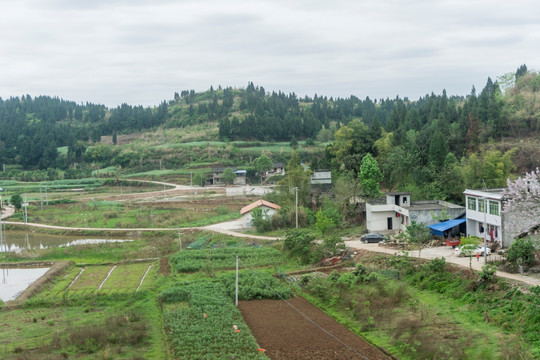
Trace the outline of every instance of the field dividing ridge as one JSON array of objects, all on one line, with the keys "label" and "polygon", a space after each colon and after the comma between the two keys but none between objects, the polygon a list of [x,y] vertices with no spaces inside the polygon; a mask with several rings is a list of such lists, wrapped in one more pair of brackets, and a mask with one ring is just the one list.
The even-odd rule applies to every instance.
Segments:
[{"label": "field dividing ridge", "polygon": [[141,279],[141,280],[135,291],[138,291],[147,275],[150,270],[150,269],[152,266],[153,265],[149,265],[146,271]]},{"label": "field dividing ridge", "polygon": [[110,270],[105,278],[101,284],[99,285],[98,290],[100,290],[103,286],[107,280],[110,276],[112,272],[116,269],[117,266],[115,264]]},{"label": "field dividing ridge", "polygon": [[76,276],[70,283],[67,287],[69,289],[77,280],[77,278],[78,280],[80,276],[85,270],[85,268],[82,268],[78,274]]}]

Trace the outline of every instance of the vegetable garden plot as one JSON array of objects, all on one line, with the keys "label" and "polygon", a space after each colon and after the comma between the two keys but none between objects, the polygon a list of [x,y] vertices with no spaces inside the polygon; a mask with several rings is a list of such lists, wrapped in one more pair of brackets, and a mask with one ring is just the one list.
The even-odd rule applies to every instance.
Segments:
[{"label": "vegetable garden plot", "polygon": [[192,250],[179,252],[172,256],[170,262],[177,271],[182,272],[193,272],[198,271],[208,264],[215,269],[233,269],[235,266],[235,257],[237,253],[243,266],[252,266],[256,267],[261,266],[275,265],[284,263],[284,258],[279,250],[272,248],[260,248],[250,247],[248,248],[223,248],[203,250]]},{"label": "vegetable garden plot", "polygon": [[165,304],[163,316],[170,346],[175,358],[196,360],[205,359],[267,359],[258,349],[258,346],[249,329],[243,320],[240,312],[234,305],[232,300],[227,296],[223,285],[217,282],[199,282],[197,283],[187,283],[163,291],[160,296],[160,300]]}]

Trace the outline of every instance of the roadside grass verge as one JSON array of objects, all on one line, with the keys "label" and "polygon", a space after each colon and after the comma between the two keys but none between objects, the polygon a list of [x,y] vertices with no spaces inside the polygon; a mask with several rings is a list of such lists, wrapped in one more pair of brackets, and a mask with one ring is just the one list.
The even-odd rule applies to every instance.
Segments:
[{"label": "roadside grass verge", "polygon": [[[535,328],[540,304],[534,295],[514,296],[514,290],[507,292],[509,286],[502,281],[490,282],[480,280],[466,271],[446,268],[444,260],[438,259],[426,264],[404,257],[391,257],[378,255],[357,266],[356,271],[330,274],[326,279],[306,279],[300,282],[301,293],[332,316],[369,341],[404,359],[490,359],[509,358],[534,359],[538,351],[538,333]],[[509,311],[509,305],[513,310],[520,307],[521,311]],[[501,296],[507,299],[502,301]]]}]

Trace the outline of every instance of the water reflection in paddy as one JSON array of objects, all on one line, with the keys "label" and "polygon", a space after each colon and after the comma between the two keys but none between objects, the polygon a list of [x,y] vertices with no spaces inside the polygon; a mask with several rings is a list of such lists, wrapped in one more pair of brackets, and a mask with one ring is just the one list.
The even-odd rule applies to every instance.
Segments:
[{"label": "water reflection in paddy", "polygon": [[50,268],[0,268],[0,300],[4,301],[13,300],[23,291],[35,281],[47,272]]},{"label": "water reflection in paddy", "polygon": [[108,238],[86,238],[82,239],[78,236],[55,235],[36,233],[30,233],[22,231],[5,231],[3,234],[3,238],[0,242],[0,252],[17,252],[29,249],[44,249],[52,247],[59,247],[83,245],[117,242],[134,241],[130,239]]}]

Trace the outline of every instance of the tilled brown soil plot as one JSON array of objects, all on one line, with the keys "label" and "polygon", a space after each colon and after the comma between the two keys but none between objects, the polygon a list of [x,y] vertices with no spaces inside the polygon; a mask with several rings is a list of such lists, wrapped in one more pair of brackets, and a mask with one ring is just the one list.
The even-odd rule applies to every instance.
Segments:
[{"label": "tilled brown soil plot", "polygon": [[[320,326],[315,325],[300,314],[284,301],[276,300],[241,301],[239,307],[248,325],[261,348],[266,349],[266,355],[275,360],[312,360],[343,359],[386,360],[391,359],[377,348],[371,345],[321,311],[302,297],[288,299],[287,301]],[[321,327],[349,346],[344,345],[323,331]]]}]

